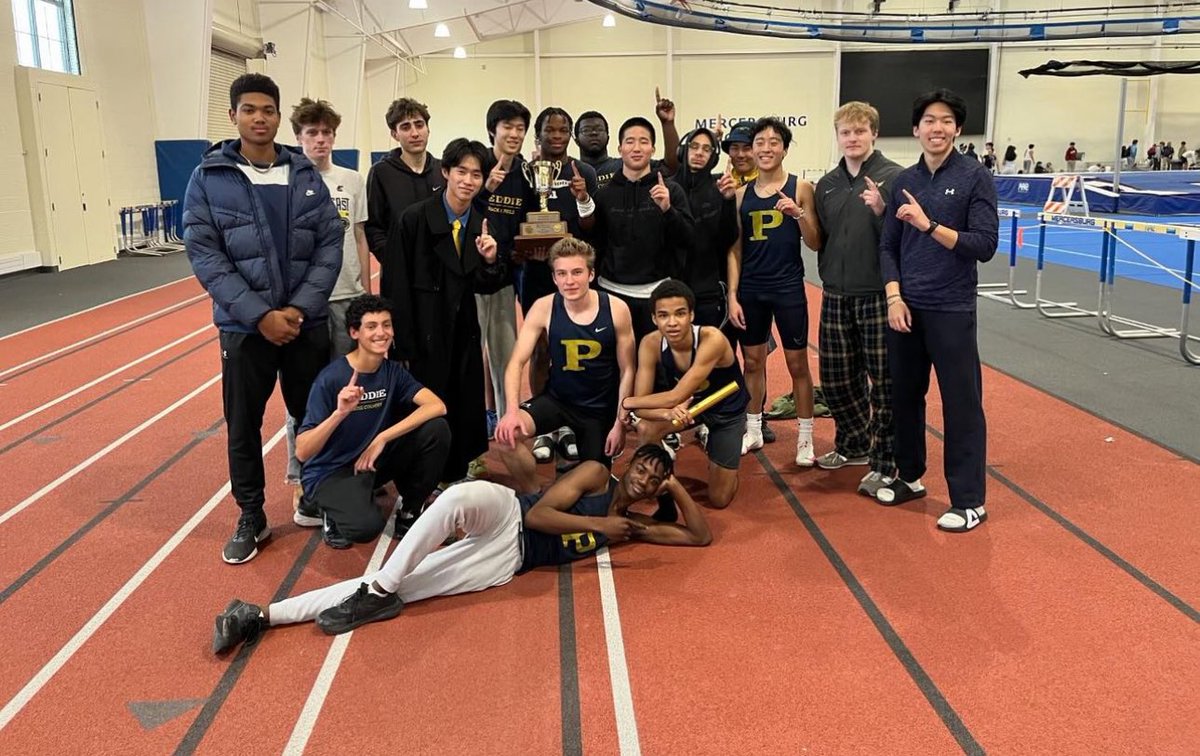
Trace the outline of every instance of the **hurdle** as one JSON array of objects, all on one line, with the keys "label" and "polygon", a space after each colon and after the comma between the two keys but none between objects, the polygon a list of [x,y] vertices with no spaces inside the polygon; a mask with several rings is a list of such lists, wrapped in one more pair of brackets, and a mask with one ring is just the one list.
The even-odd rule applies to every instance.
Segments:
[{"label": "hurdle", "polygon": [[[1045,262],[1045,241],[1047,224],[1055,222],[1069,226],[1096,227],[1097,218],[1050,213],[1042,211],[1037,214],[1039,223],[1038,248],[1035,279],[1034,304],[1039,314],[1047,318],[1054,319],[1088,317],[1096,317],[1098,312],[1081,308],[1077,302],[1062,302],[1049,299],[1043,296],[1043,277]],[[1100,285],[1103,285],[1108,247],[1106,241],[1102,245],[1102,256],[1100,272]]]},{"label": "hurdle", "polygon": [[162,256],[183,251],[184,246],[177,232],[179,210],[177,201],[170,200],[156,203],[121,207],[119,211],[121,230],[121,252],[128,255],[143,256]]},{"label": "hurdle", "polygon": [[986,283],[977,285],[977,295],[1022,309],[1032,309],[1036,307],[1036,303],[1018,301],[1017,296],[1026,294],[1027,290],[1017,289],[1015,282],[1016,268],[1018,264],[1018,244],[1019,222],[1022,215],[1020,209],[998,208],[998,217],[1009,219],[1010,225],[1008,283]]},{"label": "hurdle", "polygon": [[[1189,342],[1200,338],[1189,333],[1190,304],[1194,285],[1191,281],[1195,268],[1195,241],[1200,238],[1200,227],[1105,218],[1083,218],[1076,216],[1039,213],[1039,219],[1042,223],[1042,240],[1046,224],[1053,224],[1096,228],[1104,233],[1101,248],[1099,297],[1097,310],[1093,313],[1102,331],[1112,337],[1122,339],[1169,338],[1178,339],[1181,357],[1190,364],[1200,365],[1200,355],[1191,350]],[[1180,326],[1176,328],[1157,325],[1114,314],[1113,309],[1113,297],[1118,243],[1122,245],[1164,272],[1182,282]],[[1170,235],[1187,242],[1186,251],[1185,274],[1181,276],[1131,245],[1120,236],[1121,230]],[[1056,317],[1075,316],[1089,313],[1078,308],[1074,312],[1049,314]],[[1044,242],[1039,242],[1039,272],[1043,258]]]}]

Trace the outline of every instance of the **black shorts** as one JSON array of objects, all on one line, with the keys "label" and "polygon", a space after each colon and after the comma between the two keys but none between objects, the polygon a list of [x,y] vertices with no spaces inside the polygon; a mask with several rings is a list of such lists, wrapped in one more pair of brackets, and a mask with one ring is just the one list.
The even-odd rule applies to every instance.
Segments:
[{"label": "black shorts", "polygon": [[589,411],[560,401],[546,392],[520,404],[520,408],[533,418],[535,435],[549,433],[563,426],[570,428],[575,434],[580,460],[594,460],[611,467],[611,460],[604,451],[606,437],[614,425],[617,415],[615,407],[610,410]]},{"label": "black shorts", "polygon": [[808,345],[808,310],[806,296],[802,289],[799,294],[761,293],[739,292],[739,301],[743,309],[746,327],[741,340],[742,346],[757,346],[767,343],[772,320],[776,323],[780,338],[780,345],[786,350],[797,350],[806,349]]},{"label": "black shorts", "polygon": [[709,433],[706,445],[706,453],[711,463],[723,468],[737,470],[740,464],[743,437],[745,430],[746,417],[744,413],[738,413],[734,415],[709,417],[706,412],[697,418],[697,424],[707,425]]}]

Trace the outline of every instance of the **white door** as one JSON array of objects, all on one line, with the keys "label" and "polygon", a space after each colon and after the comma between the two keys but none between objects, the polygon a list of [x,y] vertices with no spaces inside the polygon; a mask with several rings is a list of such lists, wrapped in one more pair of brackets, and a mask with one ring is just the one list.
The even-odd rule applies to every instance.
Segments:
[{"label": "white door", "polygon": [[88,264],[89,256],[75,150],[75,141],[71,118],[70,94],[67,87],[43,82],[38,84],[38,99],[39,117],[45,148],[44,156],[48,196],[51,204],[50,222],[53,256],[52,263],[62,270]]},{"label": "white door", "polygon": [[116,254],[116,232],[115,219],[111,212],[98,101],[95,92],[71,87],[69,91],[74,142],[84,228],[87,244],[87,262],[91,264],[114,259]]}]

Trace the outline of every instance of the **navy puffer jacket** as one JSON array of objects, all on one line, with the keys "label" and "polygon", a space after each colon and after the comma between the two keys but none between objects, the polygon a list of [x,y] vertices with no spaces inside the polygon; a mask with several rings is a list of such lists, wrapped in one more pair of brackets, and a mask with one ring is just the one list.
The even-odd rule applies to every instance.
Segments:
[{"label": "navy puffer jacket", "polygon": [[304,328],[323,327],[328,314],[328,299],[340,272],[344,228],[326,186],[312,163],[301,154],[284,146],[279,159],[290,163],[287,228],[289,235],[286,271],[282,269],[263,204],[256,195],[248,178],[239,167],[240,140],[228,140],[211,147],[191,176],[184,201],[184,241],[194,273],[213,300],[213,320],[221,330],[255,333],[260,319],[269,311],[293,305],[305,314]]}]

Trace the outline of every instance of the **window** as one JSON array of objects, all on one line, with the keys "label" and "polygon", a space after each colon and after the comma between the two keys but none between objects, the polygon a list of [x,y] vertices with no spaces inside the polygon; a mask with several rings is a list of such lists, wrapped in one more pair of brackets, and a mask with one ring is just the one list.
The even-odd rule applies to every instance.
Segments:
[{"label": "window", "polygon": [[12,0],[18,55],[20,65],[74,74],[80,74],[73,8],[73,0]]}]

